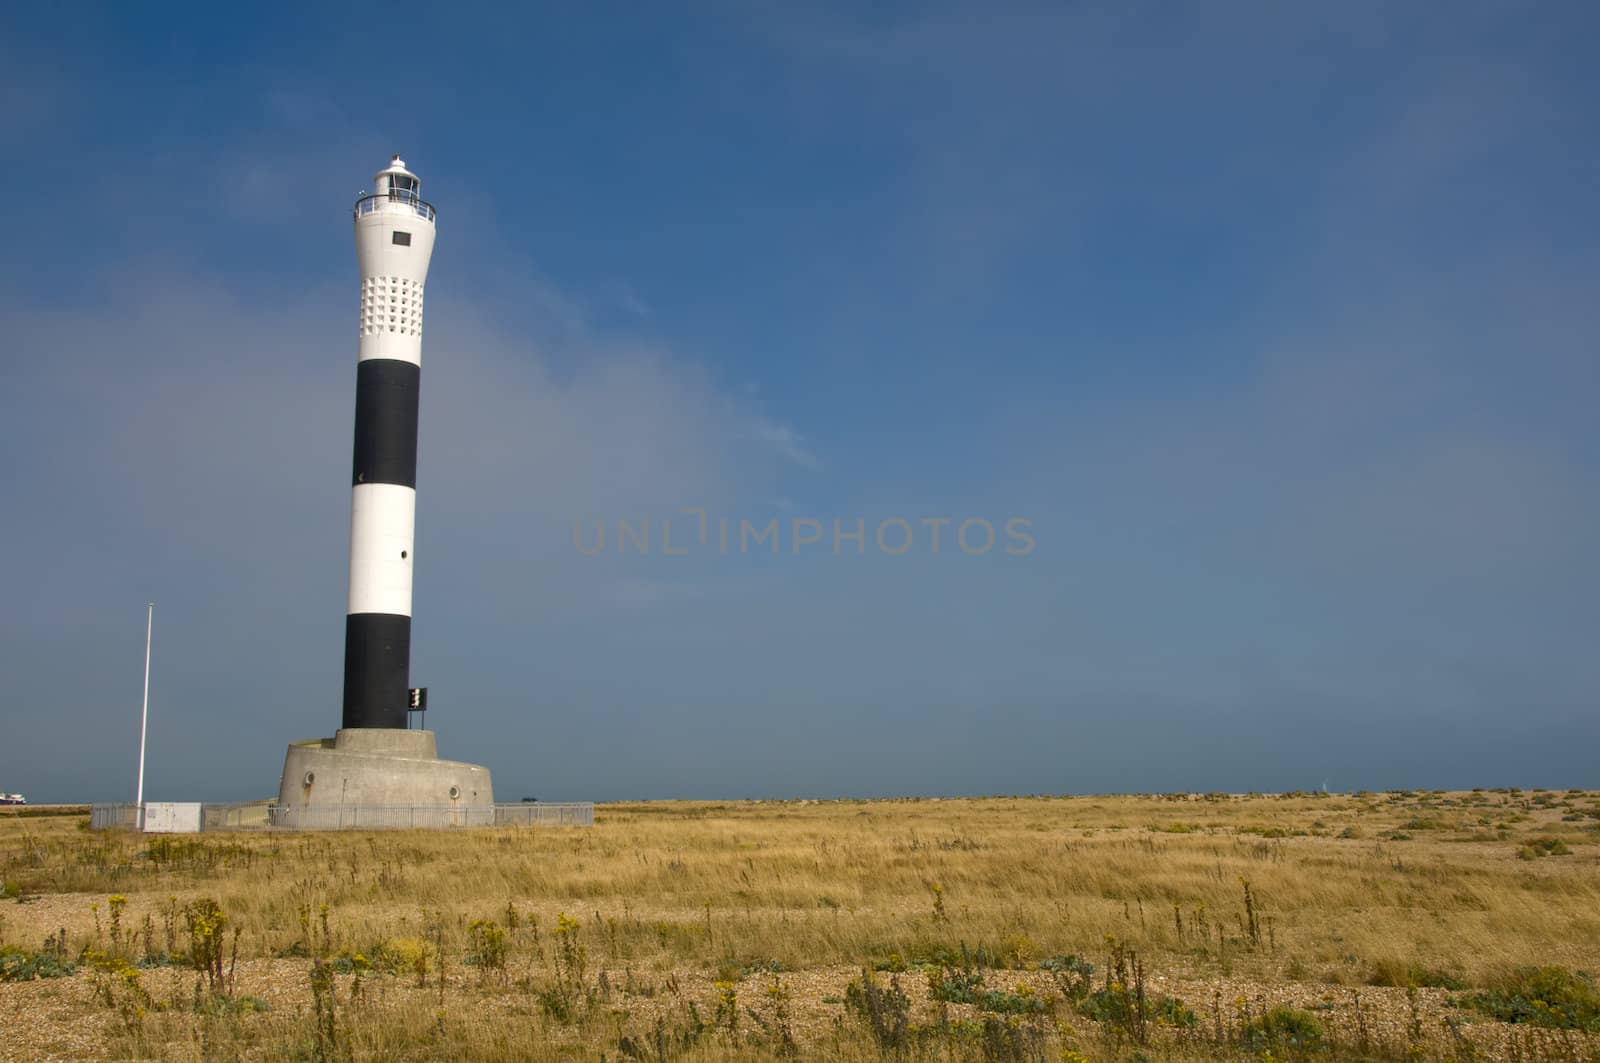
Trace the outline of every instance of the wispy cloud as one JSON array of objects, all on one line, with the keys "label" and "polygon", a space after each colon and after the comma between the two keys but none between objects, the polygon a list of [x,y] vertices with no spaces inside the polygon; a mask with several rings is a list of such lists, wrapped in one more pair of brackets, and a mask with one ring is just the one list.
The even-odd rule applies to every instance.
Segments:
[{"label": "wispy cloud", "polygon": [[620,282],[617,297],[620,304],[627,312],[637,317],[646,318],[652,316],[654,309],[638,295],[631,285],[626,282]]},{"label": "wispy cloud", "polygon": [[704,588],[699,584],[677,581],[631,579],[605,583],[599,589],[599,596],[610,606],[634,612],[652,609],[661,605],[699,597],[704,594]]},{"label": "wispy cloud", "polygon": [[789,426],[777,423],[764,417],[757,417],[754,422],[756,436],[790,463],[813,471],[822,469],[822,462],[811,450],[806,438]]}]

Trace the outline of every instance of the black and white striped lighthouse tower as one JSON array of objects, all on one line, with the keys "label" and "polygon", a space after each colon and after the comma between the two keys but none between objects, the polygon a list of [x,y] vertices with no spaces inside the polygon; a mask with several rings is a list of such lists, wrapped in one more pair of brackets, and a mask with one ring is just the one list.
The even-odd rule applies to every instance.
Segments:
[{"label": "black and white striped lighthouse tower", "polygon": [[420,181],[396,154],[388,167],[376,174],[372,192],[359,198],[354,209],[354,232],[361,279],[361,300],[352,475],[353,488],[342,723],[343,728],[403,728],[407,726],[420,369],[424,291],[435,235],[435,209],[420,197]]},{"label": "black and white striped lighthouse tower", "polygon": [[420,197],[420,183],[397,154],[354,205],[354,231],[361,278],[361,297],[352,477],[352,502],[342,724],[333,737],[290,741],[271,821],[275,826],[314,829],[354,826],[452,826],[495,822],[491,772],[477,764],[439,759],[434,731],[407,728],[420,370],[424,293],[435,234],[435,209]]}]

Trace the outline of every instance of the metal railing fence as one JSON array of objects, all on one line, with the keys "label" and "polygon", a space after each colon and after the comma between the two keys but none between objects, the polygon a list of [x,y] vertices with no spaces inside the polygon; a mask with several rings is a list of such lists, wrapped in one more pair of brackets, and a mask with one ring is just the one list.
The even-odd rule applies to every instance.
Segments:
[{"label": "metal railing fence", "polygon": [[495,824],[501,826],[531,826],[548,825],[592,827],[594,823],[594,806],[592,802],[526,802],[522,803],[501,803],[494,806],[496,815]]},{"label": "metal railing fence", "polygon": [[292,830],[401,829],[482,826],[494,826],[496,809],[492,806],[468,807],[438,806],[380,806],[340,805],[342,806],[272,807],[269,816],[271,828]]},{"label": "metal railing fence", "polygon": [[90,828],[94,830],[115,829],[137,829],[139,825],[138,820],[138,806],[130,803],[98,803],[91,805]]},{"label": "metal railing fence", "polygon": [[[524,802],[472,807],[446,806],[381,806],[361,805],[289,807],[259,803],[206,803],[202,806],[201,827],[202,831],[432,829],[449,827],[534,826],[594,826],[593,802]],[[103,803],[91,805],[90,829],[139,829],[139,807],[130,803]]]}]

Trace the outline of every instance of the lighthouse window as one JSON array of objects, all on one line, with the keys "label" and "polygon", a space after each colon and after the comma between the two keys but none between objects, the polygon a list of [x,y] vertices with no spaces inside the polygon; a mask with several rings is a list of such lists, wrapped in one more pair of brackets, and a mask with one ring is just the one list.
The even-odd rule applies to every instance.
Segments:
[{"label": "lighthouse window", "polygon": [[395,231],[392,235],[392,243],[396,245],[410,246],[411,242],[411,233],[402,231]]}]

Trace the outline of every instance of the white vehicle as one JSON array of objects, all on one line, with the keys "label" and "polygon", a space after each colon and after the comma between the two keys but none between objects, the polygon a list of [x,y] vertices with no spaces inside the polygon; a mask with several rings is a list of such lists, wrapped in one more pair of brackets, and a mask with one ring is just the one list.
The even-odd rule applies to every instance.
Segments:
[{"label": "white vehicle", "polygon": [[0,793],[0,805],[24,805],[27,803],[25,797],[19,793]]}]

